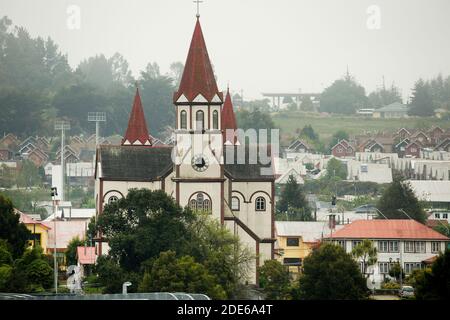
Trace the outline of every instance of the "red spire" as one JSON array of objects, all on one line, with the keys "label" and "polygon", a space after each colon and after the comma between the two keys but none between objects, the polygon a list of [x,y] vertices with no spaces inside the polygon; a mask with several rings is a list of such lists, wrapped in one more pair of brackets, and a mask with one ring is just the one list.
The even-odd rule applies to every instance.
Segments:
[{"label": "red spire", "polygon": [[127,129],[124,137],[122,140],[122,145],[144,145],[151,146],[152,143],[149,135],[144,114],[144,113],[138,88],[136,88],[136,92],[133,105],[130,116]]},{"label": "red spire", "polygon": [[[237,130],[237,125],[230,94],[228,88],[226,96],[223,106],[221,114],[221,126],[223,133],[223,143],[229,143],[234,142],[231,144],[236,144],[237,138],[234,133],[235,130]],[[230,130],[230,129],[234,130],[233,134],[227,133],[227,129]]]},{"label": "red spire", "polygon": [[[178,90],[174,95],[174,103],[184,94],[188,101],[183,102],[192,102],[200,93],[209,102],[211,102],[216,94],[222,100],[224,96],[218,90],[213,71],[209,58],[200,23],[198,17],[191,42],[183,73]],[[215,101],[221,103],[222,101]]]}]

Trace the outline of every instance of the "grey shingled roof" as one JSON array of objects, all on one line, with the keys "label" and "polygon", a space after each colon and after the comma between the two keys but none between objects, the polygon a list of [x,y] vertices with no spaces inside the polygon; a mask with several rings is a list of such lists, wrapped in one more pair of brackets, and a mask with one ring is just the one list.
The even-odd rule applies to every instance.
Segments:
[{"label": "grey shingled roof", "polygon": [[[169,171],[173,166],[171,155],[172,147],[157,147],[121,146],[103,145],[99,147],[99,156],[102,168],[102,176],[107,179],[142,181],[148,181],[157,179]],[[234,179],[239,180],[274,180],[273,170],[270,163],[265,165],[258,163],[250,163],[249,159],[250,151],[257,153],[255,147],[245,147],[245,163],[240,163],[236,161],[239,151],[243,151],[243,147],[235,146],[224,146],[225,162],[228,148],[235,148],[234,157],[235,161],[231,164],[225,164],[225,172]],[[262,170],[265,168],[269,170]]]},{"label": "grey shingled roof", "polygon": [[[242,180],[274,180],[274,173],[271,167],[272,159],[271,159],[269,164],[261,164],[257,151],[256,147],[250,146],[246,146],[245,148],[241,146],[224,146],[224,154],[225,170],[233,179]],[[232,164],[229,164],[230,159],[232,159],[231,156],[227,157],[227,155],[231,150],[231,148],[234,148],[234,160]],[[237,161],[238,155],[244,151],[245,150],[245,161]],[[251,163],[255,161],[249,161],[249,157],[252,153],[257,155],[257,163]],[[267,155],[271,151],[264,153]],[[244,157],[241,158],[244,160]]]},{"label": "grey shingled roof", "polygon": [[133,146],[106,146],[99,146],[99,153],[102,169],[102,176],[108,179],[144,181],[156,180],[167,172],[173,165],[171,155],[172,148],[158,147],[153,148]]}]

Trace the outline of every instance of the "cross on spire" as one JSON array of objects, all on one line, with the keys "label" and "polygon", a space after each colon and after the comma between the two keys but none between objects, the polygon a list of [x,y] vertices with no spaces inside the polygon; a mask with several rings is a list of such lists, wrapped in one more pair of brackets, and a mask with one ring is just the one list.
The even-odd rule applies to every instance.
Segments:
[{"label": "cross on spire", "polygon": [[200,16],[199,11],[199,7],[200,3],[204,2],[200,0],[194,0],[193,2],[197,4],[197,12],[196,17],[199,18]]}]

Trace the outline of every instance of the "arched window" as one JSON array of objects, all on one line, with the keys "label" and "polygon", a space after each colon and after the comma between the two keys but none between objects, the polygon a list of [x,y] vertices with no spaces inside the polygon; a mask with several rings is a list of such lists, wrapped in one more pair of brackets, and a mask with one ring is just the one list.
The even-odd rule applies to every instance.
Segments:
[{"label": "arched window", "polygon": [[182,110],[180,114],[180,128],[183,129],[187,129],[187,112],[184,110]]},{"label": "arched window", "polygon": [[218,112],[219,111],[215,110],[213,112],[213,129],[218,129],[218,123],[219,119]]},{"label": "arched window", "polygon": [[116,196],[111,196],[108,200],[108,204],[111,204],[117,201],[118,201],[118,197]]},{"label": "arched window", "polygon": [[199,192],[195,194],[194,194],[189,202],[189,207],[194,211],[196,211],[211,212],[212,208],[211,200],[210,200],[208,196],[203,193]]},{"label": "arched window", "polygon": [[204,130],[204,112],[200,110],[196,112],[196,129],[199,130]]},{"label": "arched window", "polygon": [[266,202],[264,198],[265,197],[257,197],[256,199],[255,206],[255,210],[258,211],[265,211],[266,209]]},{"label": "arched window", "polygon": [[239,211],[240,209],[240,201],[238,197],[232,197],[231,200],[231,210],[235,211]]}]

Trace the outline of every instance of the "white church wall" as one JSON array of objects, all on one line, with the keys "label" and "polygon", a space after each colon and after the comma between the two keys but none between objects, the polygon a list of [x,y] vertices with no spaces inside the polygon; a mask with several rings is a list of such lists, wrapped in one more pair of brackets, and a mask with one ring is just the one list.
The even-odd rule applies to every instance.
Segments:
[{"label": "white church wall", "polygon": [[188,205],[190,197],[195,193],[200,192],[206,193],[211,199],[212,209],[212,213],[213,217],[220,220],[221,214],[221,182],[210,182],[206,183],[196,182],[191,182],[187,183],[180,183],[179,198],[179,202],[182,207]]}]

